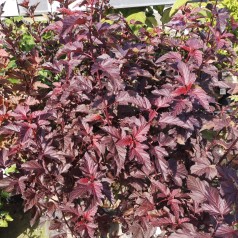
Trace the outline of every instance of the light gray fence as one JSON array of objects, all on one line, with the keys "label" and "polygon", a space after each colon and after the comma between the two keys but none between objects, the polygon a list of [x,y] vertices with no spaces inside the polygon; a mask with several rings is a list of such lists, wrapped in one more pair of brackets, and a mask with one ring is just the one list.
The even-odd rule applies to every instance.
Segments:
[{"label": "light gray fence", "polygon": [[[164,5],[164,4],[168,5],[173,4],[175,0],[110,0],[110,4],[116,8],[123,8],[134,7],[145,6],[160,5]],[[4,8],[4,12],[3,16],[18,16],[24,14],[24,9],[20,7],[18,7],[17,3],[20,3],[24,0],[0,0],[0,4],[1,3],[5,2]],[[52,10],[55,11],[59,5],[58,5],[57,1],[53,3],[52,8],[51,7],[48,1],[49,0],[30,0],[30,4],[35,4],[39,2],[41,2],[40,3],[36,10],[36,14],[46,13]],[[72,4],[71,5],[71,9],[72,8],[77,4],[76,3]],[[76,2],[80,2],[83,0],[79,0]]]}]

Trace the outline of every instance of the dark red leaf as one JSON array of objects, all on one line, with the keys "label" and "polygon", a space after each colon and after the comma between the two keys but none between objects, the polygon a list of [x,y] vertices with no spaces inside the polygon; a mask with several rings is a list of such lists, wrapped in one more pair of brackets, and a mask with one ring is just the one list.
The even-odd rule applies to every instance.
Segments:
[{"label": "dark red leaf", "polygon": [[191,193],[190,195],[193,200],[199,203],[201,203],[207,200],[207,188],[208,184],[207,183],[202,181],[198,178],[196,178],[192,176],[188,176],[187,182],[187,186]]},{"label": "dark red leaf", "polygon": [[163,158],[166,156],[168,156],[168,153],[163,147],[157,146],[155,147],[154,148],[154,154],[157,160],[155,162],[156,165],[158,170],[163,176],[166,179],[169,174],[170,173],[168,169],[169,167],[168,162]]},{"label": "dark red leaf", "polygon": [[165,124],[177,126],[187,129],[191,129],[191,127],[177,117],[176,117],[172,115],[166,114],[162,114],[162,115],[159,120],[160,125],[161,124]]},{"label": "dark red leaf", "polygon": [[82,163],[81,168],[84,175],[84,176],[88,176],[90,178],[97,178],[98,174],[97,171],[98,167],[97,165],[90,155],[86,152],[84,156],[84,161]]},{"label": "dark red leaf", "polygon": [[76,186],[70,195],[70,200],[73,201],[73,200],[82,196],[89,195],[93,195],[93,201],[92,205],[94,205],[101,202],[101,200],[103,197],[102,191],[103,187],[101,183],[97,181],[90,181],[90,179],[86,178],[82,178],[81,180],[80,178]]},{"label": "dark red leaf", "polygon": [[238,230],[233,229],[232,227],[224,224],[225,225],[222,225],[217,229],[215,234],[217,237],[228,238],[234,238],[238,237]]},{"label": "dark red leaf", "polygon": [[198,100],[198,101],[203,107],[205,109],[208,111],[212,111],[211,110],[209,103],[210,103],[214,102],[214,98],[213,100],[210,96],[209,97],[203,89],[199,88],[196,88],[192,89],[189,93],[189,95],[197,100]]},{"label": "dark red leaf", "polygon": [[181,61],[182,59],[182,57],[180,53],[176,52],[171,52],[167,53],[160,57],[156,62],[157,64],[163,61],[168,60],[172,60],[176,62]]},{"label": "dark red leaf", "polygon": [[27,171],[34,171],[34,170],[38,172],[43,172],[44,170],[42,166],[36,161],[29,161],[25,163],[20,166]]},{"label": "dark red leaf", "polygon": [[216,166],[215,164],[211,164],[209,160],[205,157],[199,157],[201,158],[196,158],[194,159],[195,163],[195,165],[191,166],[191,173],[201,176],[204,174],[205,174],[207,178],[212,179],[218,175],[217,171]]},{"label": "dark red leaf", "polygon": [[212,238],[212,236],[208,233],[202,232],[198,232],[196,228],[190,223],[185,223],[182,225],[182,229],[179,229],[175,232],[173,233],[168,237],[173,238],[189,238],[193,237],[200,238]]},{"label": "dark red leaf", "polygon": [[231,209],[229,205],[224,199],[222,199],[220,195],[218,190],[212,187],[209,187],[207,191],[207,194],[208,204],[203,204],[202,207],[204,210],[213,215],[219,215],[223,216],[227,214],[231,211]]},{"label": "dark red leaf", "polygon": [[92,71],[91,69],[92,74],[94,74],[98,72],[100,72],[102,73],[102,77],[107,77],[109,81],[111,84],[111,89],[116,90],[118,90],[123,89],[123,85],[120,74],[120,61],[111,58],[101,59],[99,57],[99,61],[95,63],[92,67]]},{"label": "dark red leaf", "polygon": [[193,84],[195,82],[196,78],[195,74],[191,73],[188,67],[184,62],[180,61],[177,66],[180,74],[181,76],[182,77],[177,77],[177,80],[181,82],[183,85],[187,86]]},{"label": "dark red leaf", "polygon": [[139,119],[139,123],[137,123],[139,127],[134,127],[132,133],[133,136],[137,141],[142,142],[146,140],[146,136],[150,128],[150,123],[146,121],[144,117],[141,116]]},{"label": "dark red leaf", "polygon": [[65,36],[70,32],[71,32],[75,25],[81,25],[86,23],[86,16],[82,13],[78,13],[73,15],[67,16],[66,16],[62,22],[63,22],[63,25],[61,33],[64,37]]}]

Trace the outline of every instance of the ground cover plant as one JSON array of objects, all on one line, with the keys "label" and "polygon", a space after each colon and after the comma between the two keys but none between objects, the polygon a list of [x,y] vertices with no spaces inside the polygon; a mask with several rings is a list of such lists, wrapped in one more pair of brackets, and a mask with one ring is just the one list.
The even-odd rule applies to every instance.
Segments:
[{"label": "ground cover plant", "polygon": [[[236,102],[222,103],[224,91],[230,95],[237,95],[237,86],[225,80],[225,75],[235,75],[236,52],[233,48],[236,39],[232,33],[235,29],[234,23],[226,9],[217,8],[216,4],[208,4],[207,8],[182,7],[180,12],[176,13],[164,28],[158,27],[147,30],[141,22],[131,20],[130,23],[119,13],[110,14],[110,10],[106,2],[89,0],[84,2],[88,11],[73,11],[68,9],[68,2],[61,1],[60,15],[50,19],[48,23],[32,22],[27,31],[31,40],[23,42],[22,31],[18,30],[9,33],[15,23],[1,22],[2,30],[6,37],[2,42],[1,57],[1,75],[2,89],[0,120],[1,126],[1,138],[0,165],[3,170],[14,167],[9,173],[1,173],[0,187],[13,195],[21,195],[25,211],[32,210],[32,224],[38,221],[50,220],[51,237],[67,237],[67,232],[76,237],[119,237],[123,233],[133,237],[152,237],[159,226],[169,238],[202,237],[237,237],[238,201],[237,150],[238,149],[237,110]],[[35,9],[25,0],[22,5],[31,13]],[[136,32],[131,28],[131,24],[138,24],[142,27]],[[16,95],[21,97],[15,102]]]}]

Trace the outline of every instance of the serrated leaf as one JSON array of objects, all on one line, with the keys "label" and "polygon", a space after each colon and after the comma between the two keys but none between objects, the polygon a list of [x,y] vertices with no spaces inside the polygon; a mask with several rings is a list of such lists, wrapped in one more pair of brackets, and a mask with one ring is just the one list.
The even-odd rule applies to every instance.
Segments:
[{"label": "serrated leaf", "polygon": [[203,209],[212,215],[221,215],[223,216],[227,214],[231,211],[231,209],[225,199],[222,199],[217,189],[212,187],[208,187],[207,192],[207,196],[208,204],[203,204],[202,207]]},{"label": "serrated leaf", "polygon": [[161,61],[170,60],[175,60],[173,61],[177,62],[182,60],[182,58],[181,54],[177,52],[171,52],[173,51],[169,52],[160,57],[156,62],[157,64],[163,62]]},{"label": "serrated leaf", "polygon": [[170,11],[169,16],[171,16],[178,11],[179,8],[184,5],[189,1],[187,0],[176,0],[172,7]]},{"label": "serrated leaf", "polygon": [[180,61],[177,66],[180,74],[183,77],[177,77],[178,82],[179,81],[188,88],[194,83],[196,79],[196,75],[193,73],[191,73],[191,72],[188,65],[182,61]]},{"label": "serrated leaf", "polygon": [[84,175],[87,176],[95,178],[97,177],[97,171],[98,167],[97,165],[89,154],[86,152],[84,156],[84,161],[82,163],[81,168]]},{"label": "serrated leaf", "polygon": [[203,108],[208,111],[212,111],[211,110],[209,103],[215,102],[214,101],[214,99],[207,94],[202,88],[198,87],[197,87],[193,89],[189,92],[189,94],[190,96],[196,99]]},{"label": "serrated leaf", "polygon": [[160,118],[159,121],[160,124],[165,124],[177,126],[187,129],[192,129],[191,127],[177,117],[176,116],[163,114]]},{"label": "serrated leaf", "polygon": [[202,176],[204,173],[208,179],[212,179],[218,175],[217,172],[216,165],[211,163],[208,159],[209,158],[203,157],[199,157],[201,158],[194,158],[195,164],[191,166],[191,173],[198,175],[198,176]]},{"label": "serrated leaf", "polygon": [[133,127],[133,131],[132,132],[133,136],[137,141],[142,142],[146,140],[146,136],[149,131],[150,127],[150,123],[147,122],[144,117],[141,116],[139,122],[140,123],[139,127]]},{"label": "serrated leaf", "polygon": [[168,152],[162,147],[158,146],[155,146],[153,151],[155,156],[157,160],[155,162],[156,166],[158,170],[163,176],[166,179],[169,174],[170,171],[168,169],[169,166],[167,160],[164,159],[165,156],[168,156]]},{"label": "serrated leaf", "polygon": [[[56,22],[56,23],[52,25],[52,27],[47,30],[55,30],[58,26],[59,30],[62,29],[61,33],[63,37],[67,35],[73,29],[75,25],[80,25],[85,23],[86,22],[86,18],[82,11],[81,13],[70,15],[65,17],[63,21],[63,26],[61,25],[62,23],[60,22]],[[55,24],[59,23],[58,24],[58,25]]]},{"label": "serrated leaf", "polygon": [[224,224],[222,225],[217,229],[215,234],[217,237],[226,238],[233,238],[238,237],[238,230],[235,230],[232,226]]},{"label": "serrated leaf", "polygon": [[111,84],[111,88],[114,90],[118,90],[123,89],[123,85],[120,74],[120,61],[112,58],[109,58],[104,55],[102,55],[100,59],[100,57],[98,57],[98,62],[95,62],[92,66],[91,72],[94,74],[98,72],[101,72],[103,77],[107,77],[107,78]]},{"label": "serrated leaf", "polygon": [[77,184],[75,188],[73,190],[70,195],[70,200],[72,201],[77,198],[88,195],[92,195],[93,196],[92,205],[96,205],[96,204],[101,202],[102,197],[103,199],[103,195],[102,193],[103,187],[101,183],[97,181],[91,181],[90,179],[86,178],[83,178],[79,179]]},{"label": "serrated leaf", "polygon": [[207,193],[206,191],[207,187],[207,183],[202,181],[198,178],[196,178],[192,176],[188,176],[187,182],[187,186],[188,188],[192,193],[190,195],[194,201],[201,203],[205,201],[206,199]]},{"label": "serrated leaf", "polygon": [[23,164],[22,165],[21,167],[27,171],[34,171],[43,172],[44,170],[42,166],[36,161],[32,161],[34,160],[30,161],[29,161]]}]

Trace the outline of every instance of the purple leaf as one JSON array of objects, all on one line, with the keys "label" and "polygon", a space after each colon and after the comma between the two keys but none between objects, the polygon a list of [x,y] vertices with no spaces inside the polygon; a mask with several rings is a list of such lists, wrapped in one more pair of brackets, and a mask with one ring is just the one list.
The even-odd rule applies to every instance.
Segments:
[{"label": "purple leaf", "polygon": [[90,179],[86,178],[82,178],[78,180],[77,184],[73,190],[70,195],[70,200],[72,201],[77,198],[88,195],[93,195],[93,198],[92,205],[94,205],[101,202],[101,200],[103,197],[102,191],[103,187],[101,183],[97,181],[91,181]]},{"label": "purple leaf", "polygon": [[150,127],[150,123],[147,122],[144,117],[141,116],[140,118],[139,127],[133,127],[133,129],[132,134],[135,139],[140,142],[141,142],[145,141],[147,137],[146,136],[149,131]]},{"label": "purple leaf", "polygon": [[104,126],[106,127],[101,128],[113,137],[119,140],[120,138],[121,140],[121,133],[117,128],[109,126]]},{"label": "purple leaf", "polygon": [[190,100],[186,99],[180,99],[182,100],[178,100],[175,105],[174,108],[174,110],[173,115],[176,116],[177,116],[183,113],[183,112],[192,110],[193,106],[192,108],[192,104]]},{"label": "purple leaf", "polygon": [[158,64],[162,62],[163,61],[168,60],[172,60],[176,62],[181,61],[182,59],[182,57],[180,53],[176,52],[171,52],[167,53],[160,57],[156,62],[156,64]]},{"label": "purple leaf", "polygon": [[168,171],[169,166],[167,161],[163,158],[166,156],[168,156],[168,153],[163,147],[157,146],[155,147],[154,148],[153,153],[155,156],[157,160],[155,162],[156,165],[158,170],[163,176],[165,180],[166,180],[166,179],[169,174],[169,169]]},{"label": "purple leaf", "polygon": [[[63,24],[61,34],[62,36],[66,36],[69,32],[71,32],[75,25],[81,25],[86,23],[86,16],[82,13],[78,13],[76,14],[75,14],[68,16],[65,17],[62,22],[63,22]],[[58,27],[58,26],[59,25],[55,26]]]},{"label": "purple leaf", "polygon": [[82,162],[81,169],[84,175],[85,176],[93,178],[97,178],[98,175],[97,171],[98,167],[97,165],[90,155],[86,152],[84,156],[84,161]]},{"label": "purple leaf", "polygon": [[219,215],[223,216],[227,214],[231,211],[231,209],[229,205],[224,199],[222,199],[220,195],[218,190],[212,187],[209,187],[207,191],[207,198],[209,203],[207,204],[203,204],[202,207],[204,210],[213,215]]},{"label": "purple leaf", "polygon": [[191,166],[191,173],[201,176],[204,174],[205,174],[208,179],[212,179],[218,175],[216,167],[216,165],[210,163],[210,161],[205,157],[199,157],[201,158],[196,158],[194,159],[195,163],[195,165]]},{"label": "purple leaf", "polygon": [[183,163],[179,163],[179,162],[173,159],[169,159],[168,164],[169,162],[169,167],[172,173],[172,178],[176,185],[177,184],[178,186],[182,186],[182,179],[183,179],[187,178],[188,172],[184,164]]},{"label": "purple leaf", "polygon": [[21,165],[22,168],[27,171],[34,171],[34,170],[38,172],[44,172],[44,170],[42,166],[36,161],[29,161]]},{"label": "purple leaf", "polygon": [[215,234],[217,237],[226,238],[234,238],[238,237],[238,230],[235,230],[230,226],[223,224],[225,225],[222,225],[217,229]]},{"label": "purple leaf", "polygon": [[202,181],[198,178],[192,177],[193,176],[188,176],[187,182],[187,186],[188,188],[191,192],[190,197],[195,201],[199,203],[201,203],[207,200],[207,188],[208,184],[207,183]]},{"label": "purple leaf", "polygon": [[140,95],[136,95],[136,97],[130,97],[129,101],[127,102],[129,102],[139,107],[140,108],[145,109],[149,110],[147,109],[151,109],[151,104],[149,100],[145,97],[141,97]]},{"label": "purple leaf", "polygon": [[187,129],[191,129],[191,127],[177,117],[173,116],[174,115],[163,114],[162,115],[159,120],[160,125],[161,124],[165,124],[177,126]]},{"label": "purple leaf", "polygon": [[183,224],[182,225],[182,229],[178,229],[175,233],[173,233],[168,237],[171,238],[189,238],[193,237],[200,238],[212,238],[212,236],[210,234],[202,232],[198,232],[193,225],[194,224],[189,223],[185,223]]},{"label": "purple leaf", "polygon": [[68,43],[58,51],[56,57],[58,58],[63,55],[68,54],[72,52],[79,53],[83,51],[83,44],[80,42],[70,42]]},{"label": "purple leaf", "polygon": [[214,98],[213,100],[210,96],[209,97],[206,93],[202,88],[196,88],[192,89],[189,93],[189,95],[197,100],[200,104],[201,105],[202,105],[204,109],[210,112],[211,112],[211,107],[210,109],[209,103],[214,102]]},{"label": "purple leaf", "polygon": [[156,109],[163,108],[169,107],[173,100],[173,98],[171,97],[160,97],[158,98],[153,101],[153,105],[154,105],[158,108]]},{"label": "purple leaf", "polygon": [[184,62],[180,61],[177,66],[180,74],[181,76],[182,77],[177,77],[177,80],[181,82],[183,85],[187,86],[191,85],[195,82],[196,78],[195,74],[191,73],[188,67]]},{"label": "purple leaf", "polygon": [[53,23],[52,23],[45,28],[41,33],[42,34],[48,31],[53,31],[59,34],[61,31],[63,26],[63,22],[61,21],[57,21]]},{"label": "purple leaf", "polygon": [[136,159],[136,161],[140,164],[142,164],[144,169],[143,171],[147,174],[150,172],[152,168],[150,160],[150,155],[144,150],[148,148],[147,146],[138,142],[137,144],[136,142],[136,147],[135,147],[130,150],[130,154],[129,157],[132,161],[132,159]]},{"label": "purple leaf", "polygon": [[124,86],[123,85],[120,74],[120,65],[121,63],[117,60],[111,58],[101,59],[99,57],[99,61],[93,64],[91,72],[94,74],[98,72],[101,73],[102,77],[106,77],[109,81],[111,84],[113,90],[118,90],[123,89]]}]

